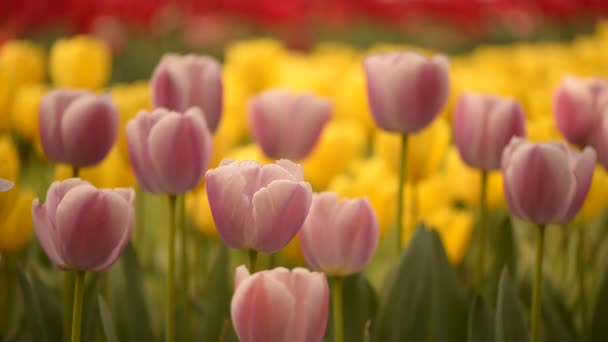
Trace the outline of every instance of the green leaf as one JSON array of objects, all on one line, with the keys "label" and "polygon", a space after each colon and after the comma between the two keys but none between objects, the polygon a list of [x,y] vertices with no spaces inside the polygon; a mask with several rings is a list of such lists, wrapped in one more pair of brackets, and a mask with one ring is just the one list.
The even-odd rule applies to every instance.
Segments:
[{"label": "green leaf", "polygon": [[50,341],[60,341],[62,336],[62,313],[59,296],[52,291],[52,290],[45,286],[35,272],[31,272],[32,286],[39,300],[41,313],[47,329],[48,335]]},{"label": "green leaf", "polygon": [[99,315],[98,317],[99,312],[96,299],[103,285],[103,275],[99,273],[88,272],[87,275],[88,280],[86,282],[83,299],[82,318],[82,337],[83,341],[94,341],[99,331]]},{"label": "green leaf", "polygon": [[[359,273],[344,278],[343,283],[343,308],[344,340],[351,342],[363,342],[365,334],[366,324],[375,320],[378,303],[377,295],[368,280],[364,275]],[[328,326],[327,336],[328,340],[333,340],[333,325],[330,313],[330,319]]]},{"label": "green leaf", "polygon": [[[485,298],[491,298],[493,301],[498,295],[499,283],[502,271],[505,267],[515,275],[517,265],[516,258],[517,252],[513,228],[510,215],[498,211],[495,215],[491,215],[493,224],[487,227],[492,238],[491,241],[493,246],[491,256],[493,256],[492,261],[492,266],[488,273],[487,277],[486,286],[484,290]],[[496,303],[492,301],[490,304],[494,308]]]},{"label": "green leaf", "polygon": [[438,342],[449,341],[466,341],[468,309],[466,292],[455,269],[449,263],[439,237],[434,230],[428,230],[424,226],[420,226],[402,255],[398,267],[391,275],[387,283],[387,289],[382,298],[377,324],[374,328],[374,336],[376,341],[434,341]]},{"label": "green leaf", "polygon": [[554,342],[575,342],[580,340],[577,335],[576,329],[572,320],[573,314],[566,306],[562,299],[556,291],[556,290],[547,278],[544,282],[542,300],[542,324],[544,340]]},{"label": "green leaf", "polygon": [[103,330],[106,342],[118,342],[115,326],[109,309],[102,296],[98,294],[98,302],[99,312],[101,320]]},{"label": "green leaf", "polygon": [[490,309],[481,296],[477,295],[474,299],[469,315],[468,330],[468,342],[493,342],[495,334],[494,331],[494,316]]},{"label": "green leaf", "polygon": [[608,341],[608,269],[606,269],[599,287],[592,316],[590,336],[590,342],[603,342]]},{"label": "green leaf", "polygon": [[[219,244],[213,265],[208,275],[204,280],[207,285],[204,292],[203,311],[203,315],[202,322],[204,322],[202,341],[218,341],[220,337],[225,320],[230,318],[230,313],[229,311],[233,285],[231,281],[232,275],[229,270],[230,260],[228,249],[224,244]],[[231,329],[231,324],[227,327]]]},{"label": "green leaf", "polygon": [[123,273],[124,277],[126,306],[125,309],[127,313],[127,333],[129,341],[153,341],[154,339],[149,316],[145,301],[142,270],[138,259],[134,249],[130,242],[123,254],[121,260]]},{"label": "green leaf", "polygon": [[44,342],[48,341],[48,336],[47,329],[44,322],[40,307],[40,304],[36,294],[29,280],[20,268],[16,268],[17,275],[26,309],[26,313],[25,315],[29,329],[32,335],[33,340]]},{"label": "green leaf", "polygon": [[529,341],[529,334],[526,323],[524,319],[524,313],[512,284],[506,268],[504,268],[500,277],[496,312],[495,339],[496,342]]}]

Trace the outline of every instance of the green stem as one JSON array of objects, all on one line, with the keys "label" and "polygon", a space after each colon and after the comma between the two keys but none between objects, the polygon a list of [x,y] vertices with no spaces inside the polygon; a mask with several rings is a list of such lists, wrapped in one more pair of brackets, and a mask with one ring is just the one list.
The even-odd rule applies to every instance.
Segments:
[{"label": "green stem", "polygon": [[485,272],[486,246],[488,242],[487,239],[487,190],[487,180],[488,176],[487,171],[483,170],[481,172],[480,200],[479,201],[480,208],[479,225],[479,246],[477,258],[477,278],[479,289],[483,291],[483,287]]},{"label": "green stem", "polygon": [[538,227],[538,233],[536,251],[535,270],[531,314],[531,342],[536,342],[540,341],[541,306],[542,292],[542,279],[543,275],[542,271],[544,248],[544,240],[545,226],[541,224]]},{"label": "green stem", "polygon": [[184,329],[185,340],[190,340],[190,323],[189,296],[190,287],[188,253],[188,230],[185,223],[185,210],[184,195],[179,195],[177,199],[179,203],[177,207],[179,211],[178,218],[178,228],[181,234],[180,244],[181,250],[181,281],[183,288],[183,295],[182,300]]},{"label": "green stem", "polygon": [[70,341],[70,335],[72,324],[73,297],[74,281],[73,274],[67,271],[63,273],[63,331],[64,341]]},{"label": "green stem", "polygon": [[586,267],[585,258],[585,250],[586,246],[585,241],[585,237],[584,224],[580,224],[578,232],[578,265],[579,296],[579,300],[581,313],[581,321],[582,331],[585,332],[587,331],[587,302],[585,279],[585,271]]},{"label": "green stem", "polygon": [[335,276],[337,277],[332,277],[330,281],[331,285],[332,312],[333,324],[333,328],[334,342],[344,342],[343,327],[343,306],[342,302],[343,278],[339,276]]},{"label": "green stem", "polygon": [[82,313],[82,309],[84,289],[85,271],[76,271],[76,277],[74,289],[73,313],[72,320],[72,325],[71,342],[80,342],[81,329]]},{"label": "green stem", "polygon": [[79,169],[80,171],[79,167],[75,166],[73,166],[72,169],[72,177],[74,178],[78,178],[79,176]]},{"label": "green stem", "polygon": [[167,242],[168,244],[168,268],[166,284],[166,296],[167,304],[165,322],[165,341],[172,342],[175,340],[175,292],[175,244],[176,222],[176,195],[169,195],[170,222]]},{"label": "green stem", "polygon": [[414,182],[411,185],[411,195],[410,216],[410,220],[411,226],[408,230],[408,236],[412,237],[411,236],[413,230],[417,226],[418,220],[418,213],[419,209],[418,202],[418,191],[417,184],[418,183]]},{"label": "green stem", "polygon": [[248,268],[249,272],[252,274],[255,272],[256,268],[256,263],[258,254],[259,253],[255,250],[250,249],[249,251],[248,249],[248,257],[249,261]]},{"label": "green stem", "polygon": [[399,256],[402,247],[403,221],[404,200],[403,195],[405,186],[406,176],[407,145],[407,134],[403,134],[402,136],[400,156],[399,179],[397,195],[397,218],[396,222],[397,236],[397,255]]},{"label": "green stem", "polygon": [[0,269],[4,281],[3,286],[3,290],[0,294],[2,298],[2,307],[0,307],[0,327],[3,331],[7,331],[10,323],[10,318],[12,315],[11,309],[12,307],[13,295],[14,281],[15,279],[13,266],[8,254],[6,253],[2,253],[0,261]]}]

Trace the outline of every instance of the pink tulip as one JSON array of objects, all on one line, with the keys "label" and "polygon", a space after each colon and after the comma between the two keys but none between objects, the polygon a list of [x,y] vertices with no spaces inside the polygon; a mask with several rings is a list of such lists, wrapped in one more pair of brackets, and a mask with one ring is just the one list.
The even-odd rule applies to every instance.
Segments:
[{"label": "pink tulip", "polygon": [[576,145],[583,146],[592,144],[593,137],[596,127],[600,124],[603,111],[607,108],[608,102],[608,81],[601,79],[578,79],[570,76],[564,78],[561,83],[554,96],[554,113],[558,128],[567,140]]},{"label": "pink tulip", "polygon": [[14,184],[13,182],[3,179],[0,178],[0,192],[4,192],[8,191],[13,188]]},{"label": "pink tulip", "polygon": [[461,157],[465,163],[472,167],[488,171],[499,169],[503,150],[509,143],[513,136],[525,136],[525,121],[522,108],[516,100],[489,95],[481,95],[468,93],[462,95],[458,100],[453,119],[453,130],[454,140]]},{"label": "pink tulip", "polygon": [[137,117],[127,122],[126,131],[128,143],[129,158],[135,174],[141,187],[146,191],[152,193],[178,194],[183,193],[195,187],[202,178],[207,168],[212,151],[212,138],[199,108],[192,108],[182,114],[162,109],[156,109],[152,113],[140,112]]},{"label": "pink tulip", "polygon": [[551,142],[547,143],[531,143],[523,139],[514,137],[503,153],[502,162],[502,169],[504,180],[504,190],[508,204],[512,214],[521,219],[539,224],[556,223],[567,223],[571,221],[580,209],[590,188],[596,159],[596,152],[591,148],[587,147],[581,152],[573,149],[564,143]]},{"label": "pink tulip", "polygon": [[323,272],[330,276],[345,276],[362,271],[371,258],[376,249],[378,238],[378,224],[376,216],[368,200],[364,199],[347,199],[339,200],[338,195],[330,192],[313,195],[311,207],[307,218],[299,233],[300,243],[304,256],[309,266],[314,270]]},{"label": "pink tulip", "polygon": [[217,128],[220,120],[222,109],[222,93],[221,66],[216,60],[208,56],[166,54],[156,68],[151,78],[152,102],[155,107],[162,107],[179,112],[183,112],[192,107],[199,107],[202,111],[210,131],[214,132]]},{"label": "pink tulip", "polygon": [[65,163],[80,167],[90,166],[100,163],[108,153],[115,141],[118,133],[119,119],[117,111],[109,95],[99,96],[84,90],[66,90],[51,91],[42,99],[39,116],[39,125],[42,147],[49,160],[60,163]]},{"label": "pink tulip", "polygon": [[41,205],[37,198],[33,203],[32,214],[35,231],[41,246],[53,264],[63,269],[68,269],[98,271],[104,271],[116,262],[129,240],[134,227],[135,219],[133,204],[135,193],[133,189],[98,189],[89,183],[77,178],[74,178],[59,182],[55,182],[50,186],[46,198],[46,203]]},{"label": "pink tulip", "polygon": [[367,92],[370,108],[374,119],[377,125],[384,130],[406,134],[418,132],[428,126],[440,112],[448,97],[449,89],[448,60],[441,54],[430,59],[410,51],[379,54],[368,57],[364,60],[364,69],[367,81]]},{"label": "pink tulip", "polygon": [[329,290],[326,278],[322,273],[311,272],[302,268],[296,268],[291,271],[282,267],[260,272],[250,275],[245,266],[239,266],[235,275],[235,290],[231,304],[231,319],[240,342],[319,342],[323,341],[327,324],[329,307]]},{"label": "pink tulip", "polygon": [[224,160],[218,168],[208,171],[206,175],[206,190],[213,219],[220,236],[229,247],[255,250],[267,253],[274,253],[282,248],[297,234],[306,218],[311,204],[312,192],[310,184],[303,181],[302,167],[287,160],[280,160],[274,164],[264,166],[256,161],[235,162],[231,160]]},{"label": "pink tulip", "polygon": [[274,159],[284,158],[291,159],[301,159],[307,156],[315,146],[323,128],[329,119],[332,106],[329,101],[307,93],[297,94],[282,90],[269,90],[253,98],[249,103],[249,126],[253,140],[260,145],[265,155]]}]

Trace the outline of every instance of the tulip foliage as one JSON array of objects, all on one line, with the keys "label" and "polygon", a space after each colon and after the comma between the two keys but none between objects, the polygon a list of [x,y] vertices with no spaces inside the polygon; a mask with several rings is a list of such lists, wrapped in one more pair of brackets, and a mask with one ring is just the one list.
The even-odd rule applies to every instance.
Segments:
[{"label": "tulip foliage", "polygon": [[[608,245],[607,214],[608,106],[604,77],[587,78],[591,68],[601,75],[605,62],[579,50],[581,45],[523,45],[479,48],[462,56],[419,53],[400,47],[375,47],[363,53],[350,47],[322,46],[307,54],[291,52],[269,39],[230,45],[221,63],[210,56],[169,54],[159,60],[148,81],[106,86],[110,65],[107,47],[87,35],[59,41],[50,51],[52,86],[44,84],[43,52],[31,43],[13,42],[0,48],[0,107],[12,116],[0,119],[1,128],[12,127],[13,134],[0,135],[0,341],[262,341],[266,342],[367,341],[532,341],[608,341]],[[608,29],[604,28],[588,40],[608,51]],[[20,70],[10,64],[18,54],[33,67]],[[542,63],[532,61],[537,54],[547,57]],[[586,66],[571,61],[588,58]]]}]

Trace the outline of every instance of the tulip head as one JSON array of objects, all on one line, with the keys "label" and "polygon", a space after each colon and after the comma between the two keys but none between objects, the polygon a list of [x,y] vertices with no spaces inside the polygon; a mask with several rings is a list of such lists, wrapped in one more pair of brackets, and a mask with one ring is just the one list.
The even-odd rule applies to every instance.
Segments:
[{"label": "tulip head", "polygon": [[50,186],[46,198],[46,203],[41,205],[37,199],[33,202],[32,215],[36,234],[42,248],[53,264],[62,269],[71,270],[104,271],[116,262],[129,241],[135,222],[135,218],[133,204],[135,193],[132,188],[102,189],[97,189],[89,183],[77,178],[73,178],[60,182],[55,182]]},{"label": "tulip head", "polygon": [[362,271],[371,258],[376,248],[379,234],[377,218],[368,199],[339,199],[337,194],[329,192],[313,195],[311,207],[308,216],[299,233],[300,243],[304,256],[309,266],[316,271],[320,271],[330,276],[345,276]]},{"label": "tulip head", "polygon": [[367,81],[367,94],[371,112],[376,123],[383,130],[405,134],[415,133],[423,129],[431,123],[440,112],[447,100],[449,92],[448,60],[442,55],[428,58],[414,52],[392,52],[373,55],[365,59],[363,64]]},{"label": "tulip head", "polygon": [[571,76],[566,76],[562,81],[555,93],[553,99],[555,120],[560,131],[569,142],[581,146],[587,145],[591,144],[595,128],[600,124],[602,113],[608,104],[608,81],[601,79],[578,79]]},{"label": "tulip head", "polygon": [[245,266],[241,266],[236,269],[235,280],[235,290],[231,303],[231,317],[235,330],[240,341],[247,342],[285,341],[302,342],[319,342],[323,341],[327,324],[329,308],[329,289],[326,278],[322,273],[312,272],[302,268],[296,268],[291,271],[282,267],[255,273],[251,276]]},{"label": "tulip head", "polygon": [[467,93],[459,97],[453,117],[453,130],[454,140],[461,157],[465,163],[472,167],[488,171],[499,169],[503,150],[509,143],[513,136],[523,136],[525,132],[525,120],[521,106],[516,100],[487,95],[482,95]]},{"label": "tulip head", "polygon": [[101,162],[109,152],[117,137],[119,121],[116,109],[109,96],[98,96],[83,90],[57,90],[47,93],[43,98],[40,106],[39,121],[39,128],[42,146],[45,153],[49,160],[60,163],[65,163],[80,167],[92,166]]},{"label": "tulip head", "polygon": [[213,133],[217,129],[222,112],[222,91],[221,66],[216,60],[208,56],[166,54],[156,68],[151,78],[152,102],[154,107],[160,107],[179,112],[183,112],[192,107],[199,107],[206,120],[209,130]]},{"label": "tulip head", "polygon": [[312,94],[305,93],[297,94],[282,90],[269,90],[253,98],[249,103],[249,127],[253,140],[260,145],[266,156],[276,159],[283,158],[300,160],[307,156],[315,146],[325,125],[329,120],[332,106],[329,101],[319,98]]},{"label": "tulip head", "polygon": [[112,59],[110,49],[103,41],[92,36],[84,35],[79,35],[74,37],[57,40],[53,45],[50,52],[49,71],[54,84],[59,87],[80,88],[84,88],[94,90],[103,87],[110,75]]},{"label": "tulip head", "polygon": [[591,148],[587,147],[581,152],[576,151],[562,142],[532,143],[520,138],[514,137],[503,153],[502,162],[503,184],[507,202],[512,214],[521,219],[539,224],[558,223],[564,224],[570,222],[580,209],[583,203],[591,185],[596,158],[596,152]]},{"label": "tulip head", "polygon": [[231,160],[224,160],[218,168],[210,170],[206,173],[206,189],[212,215],[220,237],[230,248],[251,249],[267,253],[274,253],[284,247],[299,231],[308,213],[312,197],[312,190],[310,184],[303,181],[302,167],[287,160],[279,160],[275,164],[263,165],[255,161],[235,162]]},{"label": "tulip head", "polygon": [[130,162],[139,183],[145,192],[156,193],[177,194],[185,192],[195,187],[202,178],[210,160],[212,149],[212,138],[199,108],[193,107],[182,114],[162,109],[157,109],[150,113],[143,111],[127,123],[126,129]]}]

